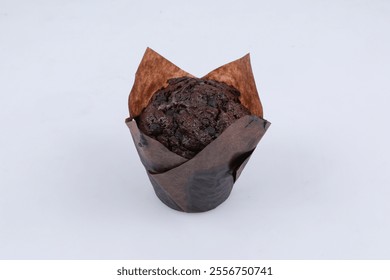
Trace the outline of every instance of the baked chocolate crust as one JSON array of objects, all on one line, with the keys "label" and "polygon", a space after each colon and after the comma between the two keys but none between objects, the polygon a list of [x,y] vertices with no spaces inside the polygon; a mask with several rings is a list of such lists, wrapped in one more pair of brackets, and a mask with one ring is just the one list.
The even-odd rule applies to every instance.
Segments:
[{"label": "baked chocolate crust", "polygon": [[136,119],[140,130],[147,135],[157,140],[170,150],[175,153],[185,158],[190,159],[193,157],[215,139],[229,126],[236,120],[251,113],[239,101],[240,92],[235,88],[224,83],[213,80],[202,79],[190,77],[180,77],[168,80],[168,86],[157,91],[153,96],[149,104]]}]

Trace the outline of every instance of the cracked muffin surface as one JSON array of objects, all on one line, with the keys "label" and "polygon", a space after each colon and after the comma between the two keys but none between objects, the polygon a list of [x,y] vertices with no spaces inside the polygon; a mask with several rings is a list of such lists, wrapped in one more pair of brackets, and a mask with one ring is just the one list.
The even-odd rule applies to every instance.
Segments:
[{"label": "cracked muffin surface", "polygon": [[168,80],[168,86],[157,91],[151,99],[148,105],[137,118],[136,120],[140,130],[147,135],[157,140],[173,152],[189,160],[215,139],[229,126],[236,120],[251,113],[239,101],[240,92],[233,87],[221,82],[197,78],[187,77],[181,77]]}]

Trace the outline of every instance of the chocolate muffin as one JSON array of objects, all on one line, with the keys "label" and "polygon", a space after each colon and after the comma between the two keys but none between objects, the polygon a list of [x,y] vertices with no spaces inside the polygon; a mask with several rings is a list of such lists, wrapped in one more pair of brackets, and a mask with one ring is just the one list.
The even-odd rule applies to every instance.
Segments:
[{"label": "chocolate muffin", "polygon": [[240,92],[236,89],[224,83],[216,81],[189,77],[181,77],[168,80],[168,86],[157,91],[153,96],[149,104],[136,119],[138,125],[140,130],[147,135],[157,140],[173,152],[185,158],[190,159],[193,157],[215,139],[229,126],[236,120],[246,115],[250,115],[249,110],[242,105],[239,100]]}]

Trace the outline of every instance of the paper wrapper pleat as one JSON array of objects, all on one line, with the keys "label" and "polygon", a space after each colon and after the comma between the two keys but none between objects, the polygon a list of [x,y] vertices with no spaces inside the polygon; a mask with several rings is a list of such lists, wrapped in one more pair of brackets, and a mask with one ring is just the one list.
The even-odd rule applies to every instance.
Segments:
[{"label": "paper wrapper pleat", "polygon": [[126,119],[126,123],[130,130],[135,146],[155,191],[160,200],[168,206],[179,211],[190,212],[202,212],[210,210],[218,206],[228,198],[234,183],[238,178],[260,140],[271,123],[262,118],[263,112],[251,68],[249,55],[220,67],[209,73],[204,78],[223,82],[236,88],[241,92],[240,101],[253,115],[241,117],[231,125],[217,138],[191,159],[184,158],[172,152],[159,142],[143,133],[138,128],[136,118],[149,103],[150,99],[156,91],[167,85],[167,80],[175,77],[192,76],[149,48],[148,47],[136,73],[135,81],[129,97],[129,107],[130,117]]}]

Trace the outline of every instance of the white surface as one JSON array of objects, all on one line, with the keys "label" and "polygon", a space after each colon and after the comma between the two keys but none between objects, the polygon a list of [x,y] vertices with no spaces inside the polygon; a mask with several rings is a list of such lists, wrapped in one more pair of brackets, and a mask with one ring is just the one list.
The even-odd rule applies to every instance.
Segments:
[{"label": "white surface", "polygon": [[[195,1],[43,1],[0,1],[0,258],[5,259],[183,259],[224,258],[297,259],[357,259],[390,258],[389,223],[390,203],[389,95],[390,91],[390,1]],[[273,124],[256,150],[228,200],[215,210],[200,214],[185,214],[169,209],[157,199],[140,162],[124,120],[128,115],[127,100],[136,69],[148,45],[188,72],[200,76],[249,52],[266,117]]]}]

